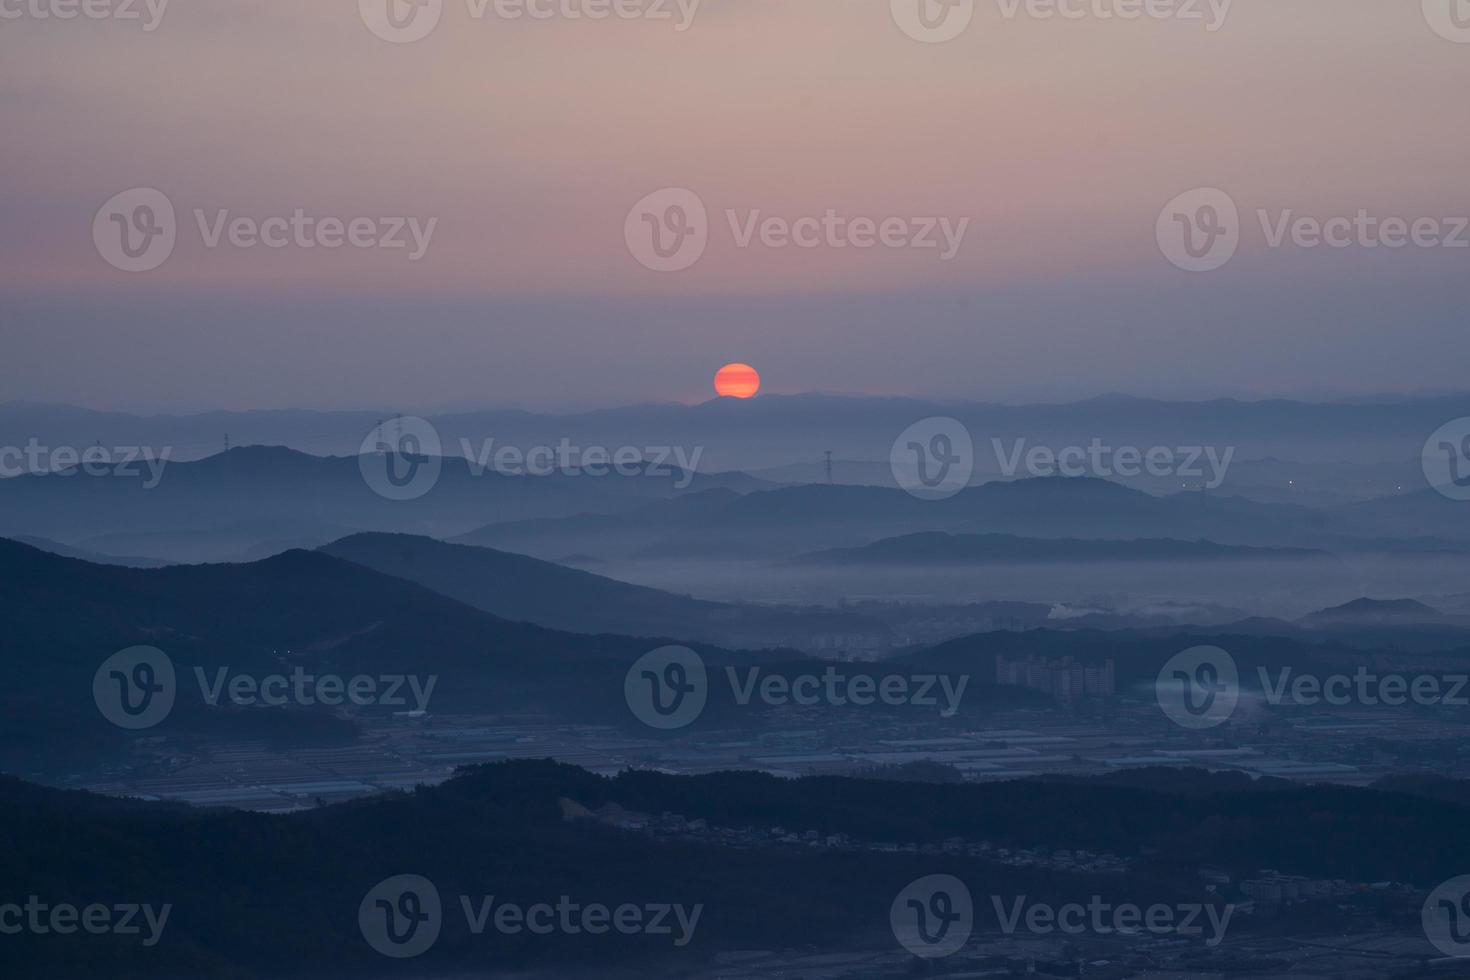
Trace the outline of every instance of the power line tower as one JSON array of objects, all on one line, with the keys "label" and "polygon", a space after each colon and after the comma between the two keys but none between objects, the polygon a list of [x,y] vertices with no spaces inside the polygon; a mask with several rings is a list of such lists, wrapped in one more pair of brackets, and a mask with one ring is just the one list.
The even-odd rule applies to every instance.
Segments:
[{"label": "power line tower", "polygon": [[826,483],[830,485],[834,482],[833,473],[833,452],[829,450],[825,452],[825,471]]}]

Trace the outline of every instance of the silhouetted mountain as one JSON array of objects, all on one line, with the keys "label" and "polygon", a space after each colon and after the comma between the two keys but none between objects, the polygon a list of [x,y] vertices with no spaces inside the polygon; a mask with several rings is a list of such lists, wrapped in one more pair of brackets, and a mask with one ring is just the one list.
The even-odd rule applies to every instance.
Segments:
[{"label": "silhouetted mountain", "polygon": [[1443,614],[1419,601],[1410,599],[1380,600],[1364,597],[1330,608],[1317,611],[1303,617],[1298,621],[1303,625],[1315,627],[1328,626],[1430,623],[1446,621]]},{"label": "silhouetted mountain", "polygon": [[262,559],[295,549],[309,550],[326,543],[334,537],[348,533],[349,529],[329,522],[279,517],[231,521],[206,528],[114,532],[85,538],[79,544],[104,553],[143,553],[159,564],[222,562],[238,563]]},{"label": "silhouetted mountain", "polygon": [[[242,722],[241,713],[207,706],[196,681],[195,668],[212,678],[220,668],[256,678],[302,670],[312,674],[438,676],[432,709],[533,714],[617,723],[632,722],[623,695],[623,677],[631,663],[658,643],[625,637],[566,633],[490,615],[418,585],[321,552],[292,551],[257,563],[137,569],[90,564],[0,539],[0,605],[8,611],[0,638],[0,662],[11,682],[0,688],[0,764],[28,772],[44,758],[97,758],[119,749],[132,737],[105,722],[92,699],[93,674],[115,651],[141,644],[161,648],[175,664],[180,691],[176,708],[157,731],[225,731]],[[697,645],[710,664],[750,662],[750,656]]]},{"label": "silhouetted mountain", "polygon": [[26,535],[15,535],[11,539],[38,549],[62,556],[99,564],[108,564],[139,568],[153,568],[162,567],[169,562],[157,559],[134,556],[113,555],[69,546],[44,538]]},{"label": "silhouetted mountain", "polygon": [[808,646],[816,634],[887,632],[881,622],[849,612],[813,609],[793,610],[705,601],[635,585],[521,555],[408,535],[360,534],[337,541],[319,550],[396,577],[411,580],[457,600],[499,616],[577,632],[678,637],[741,647]]},{"label": "silhouetted mountain", "polygon": [[264,547],[315,546],[361,529],[453,535],[489,522],[629,509],[647,501],[705,487],[707,478],[687,475],[668,463],[660,470],[644,465],[637,476],[505,475],[462,458],[445,457],[436,482],[422,496],[407,500],[386,499],[369,488],[356,456],[319,457],[279,447],[248,446],[192,462],[170,462],[152,474],[141,464],[115,464],[102,473],[29,475],[0,480],[0,534],[32,534],[108,552],[187,561],[230,560]]},{"label": "silhouetted mountain", "polygon": [[948,534],[940,532],[925,532],[880,540],[860,548],[827,550],[794,559],[802,564],[961,564],[1031,562],[1277,560],[1332,559],[1330,555],[1320,551],[1219,545],[1205,540],[1191,542],[1166,539],[1098,540],[1025,538],[1001,534]]}]

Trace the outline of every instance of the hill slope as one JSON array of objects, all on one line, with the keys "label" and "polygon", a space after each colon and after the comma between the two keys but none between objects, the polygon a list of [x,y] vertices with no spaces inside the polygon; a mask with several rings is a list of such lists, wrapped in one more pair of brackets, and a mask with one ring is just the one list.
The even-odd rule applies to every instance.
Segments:
[{"label": "hill slope", "polygon": [[518,554],[410,535],[359,534],[325,545],[320,551],[421,585],[495,615],[577,632],[679,637],[740,646],[807,645],[803,638],[820,633],[885,631],[878,622],[850,613],[816,610],[793,610],[706,601],[631,584]]}]

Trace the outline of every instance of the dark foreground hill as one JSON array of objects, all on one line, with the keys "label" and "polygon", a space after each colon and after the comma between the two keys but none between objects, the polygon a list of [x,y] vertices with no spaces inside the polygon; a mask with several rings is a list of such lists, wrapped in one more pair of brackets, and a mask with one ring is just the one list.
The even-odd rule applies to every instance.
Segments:
[{"label": "dark foreground hill", "polygon": [[[228,694],[216,704],[207,703],[203,680],[289,676],[299,671],[311,676],[437,678],[430,709],[538,714],[575,721],[631,722],[623,692],[623,676],[636,659],[666,640],[562,632],[502,619],[411,583],[323,553],[294,551],[255,563],[139,569],[89,564],[0,538],[0,665],[9,681],[0,690],[0,766],[24,772],[40,771],[44,764],[94,761],[128,744],[134,735],[108,724],[94,700],[93,677],[114,652],[140,645],[156,647],[171,659],[177,676],[178,702],[164,722],[140,734],[163,735],[192,731],[290,735],[303,724],[308,732],[352,712],[313,705],[304,710],[235,709]],[[710,665],[751,662],[752,656],[697,646]]]},{"label": "dark foreground hill", "polygon": [[[441,786],[284,816],[197,810],[51,790],[0,777],[0,840],[26,842],[0,851],[0,877],[15,894],[54,903],[145,903],[171,911],[153,946],[121,935],[7,935],[6,977],[130,980],[305,977],[452,976],[464,971],[542,969],[570,976],[676,975],[736,949],[877,947],[890,942],[889,905],[905,886],[923,874],[959,876],[976,895],[977,929],[996,928],[989,896],[1028,896],[1034,901],[1219,902],[1197,874],[1202,860],[1239,876],[1263,867],[1315,877],[1434,885],[1470,863],[1470,843],[1460,831],[1470,812],[1453,802],[1388,791],[1280,784],[1244,786],[1240,778],[1173,769],[1115,781],[903,784],[834,778],[782,780],[749,772],[683,778],[631,771],[611,780],[550,762],[521,762],[469,770]],[[477,908],[491,895],[497,903],[676,904],[700,913],[682,946],[670,934],[472,932],[461,903]],[[439,938],[409,965],[377,954],[360,932],[360,905],[380,881],[412,874],[431,882],[442,903]],[[952,838],[1012,848],[1085,848],[1131,861],[1131,873],[1113,875],[1015,867],[936,850]],[[588,816],[598,810],[623,814],[624,826],[664,813],[749,832],[750,845],[732,848],[695,835],[650,835]],[[777,829],[843,836],[848,845],[829,849],[766,844]],[[423,915],[422,903],[400,911]],[[1231,928],[1262,928],[1244,920]]]}]

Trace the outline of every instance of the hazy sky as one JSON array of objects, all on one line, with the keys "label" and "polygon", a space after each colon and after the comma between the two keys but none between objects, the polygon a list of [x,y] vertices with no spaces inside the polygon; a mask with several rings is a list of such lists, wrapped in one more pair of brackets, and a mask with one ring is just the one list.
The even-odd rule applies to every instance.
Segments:
[{"label": "hazy sky", "polygon": [[[354,0],[173,0],[151,32],[137,21],[38,18],[53,0],[0,0],[0,396],[145,410],[300,406],[417,408],[490,404],[560,407],[707,397],[713,370],[730,359],[755,364],[770,390],[898,393],[1014,400],[1122,392],[1180,397],[1322,395],[1464,387],[1470,249],[1427,243],[1470,239],[1453,217],[1469,214],[1470,8],[1460,29],[1445,0],[1146,0],[1169,16],[1105,17],[1146,6],[1144,0],[1061,0],[1078,17],[1046,17],[1043,0],[973,0],[973,19],[954,40],[930,44],[907,35],[888,0],[702,0],[682,31],[691,0],[536,0],[551,18],[474,16],[478,0],[444,0],[436,28],[412,44],[379,39]],[[1221,188],[1238,208],[1239,252],[1214,272],[1182,272],[1165,257],[1156,226],[1170,199],[1196,188]],[[663,188],[684,188],[706,208],[704,253],[683,271],[653,272],[636,258],[640,199]],[[173,252],[151,272],[119,272],[95,244],[139,216],[135,197],[100,215],[104,202],[134,187],[160,190],[175,211]],[[376,242],[404,218],[404,248],[303,246],[290,231],[282,248],[233,244],[227,221],[293,216],[363,219],[361,240]],[[1268,225],[1292,217],[1437,220],[1401,249],[1354,229],[1339,247],[1270,244]],[[805,227],[815,247],[776,246],[751,219],[825,217]],[[853,219],[892,220],[894,247],[865,247]],[[572,19],[601,7],[672,15]],[[650,219],[677,221],[657,200]]]}]

